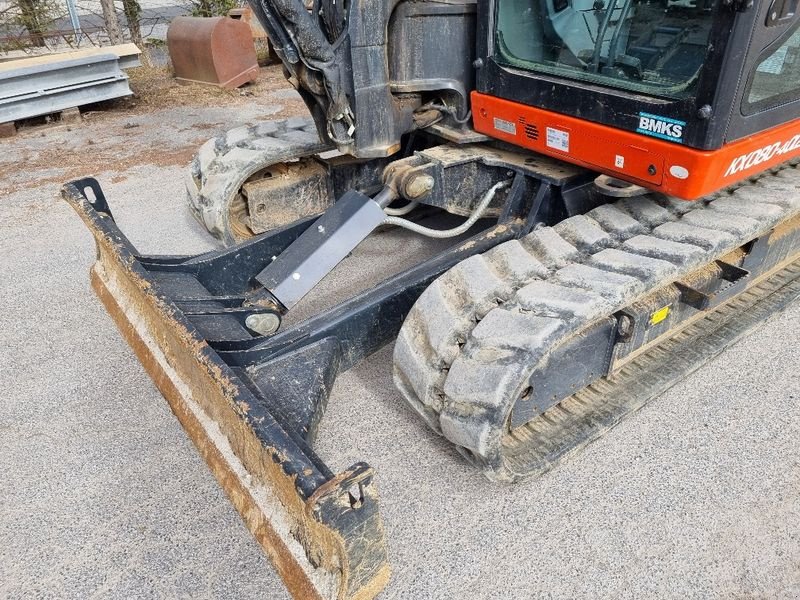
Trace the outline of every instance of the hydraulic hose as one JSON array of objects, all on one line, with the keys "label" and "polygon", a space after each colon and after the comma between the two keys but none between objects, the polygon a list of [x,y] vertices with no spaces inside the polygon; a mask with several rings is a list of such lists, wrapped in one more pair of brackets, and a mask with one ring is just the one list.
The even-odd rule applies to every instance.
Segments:
[{"label": "hydraulic hose", "polygon": [[437,239],[441,239],[453,237],[460,235],[468,231],[480,218],[494,198],[497,191],[510,185],[511,180],[507,180],[493,185],[485,194],[478,205],[468,219],[463,223],[457,227],[445,230],[438,230],[429,228],[396,216],[388,216],[384,219],[383,224],[401,227],[424,236]]},{"label": "hydraulic hose", "polygon": [[461,118],[458,117],[457,111],[444,104],[429,103],[418,109],[419,111],[432,109],[449,114],[457,124],[464,124],[469,122],[472,116],[471,110],[468,110],[465,116]]},{"label": "hydraulic hose", "polygon": [[390,208],[388,207],[384,209],[385,213],[390,216],[400,216],[405,215],[409,213],[416,208],[420,204],[417,202],[410,202],[407,204],[399,208]]}]

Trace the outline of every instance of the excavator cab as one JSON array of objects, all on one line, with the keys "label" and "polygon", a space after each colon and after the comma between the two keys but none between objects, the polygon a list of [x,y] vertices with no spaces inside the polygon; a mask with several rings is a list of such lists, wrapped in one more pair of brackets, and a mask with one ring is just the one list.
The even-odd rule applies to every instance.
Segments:
[{"label": "excavator cab", "polygon": [[[800,110],[800,26],[794,0],[754,3],[695,1],[580,0],[499,0],[483,5],[482,23],[493,23],[478,40],[482,64],[477,73],[477,93],[472,97],[477,131],[685,199],[697,199],[783,160],[798,148],[796,118]],[[588,148],[580,140],[592,140]]]}]

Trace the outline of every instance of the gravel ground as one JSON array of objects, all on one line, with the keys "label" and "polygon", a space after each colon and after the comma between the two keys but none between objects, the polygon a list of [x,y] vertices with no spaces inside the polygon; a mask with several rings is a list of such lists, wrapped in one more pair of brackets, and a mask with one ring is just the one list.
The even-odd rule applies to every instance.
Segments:
[{"label": "gravel ground", "polygon": [[[187,148],[227,126],[264,117],[270,110],[254,102],[235,111],[190,106],[156,113],[125,130],[130,115],[104,117],[102,128],[91,123],[71,130],[54,127],[4,140],[0,168],[0,242],[2,283],[0,395],[0,598],[287,598],[284,587],[88,286],[88,270],[94,258],[94,243],[76,215],[57,196],[58,182],[90,168],[99,175],[122,229],[143,252],[195,253],[213,247],[184,209],[182,182]],[[406,408],[391,382],[391,349],[381,351],[338,379],[319,436],[318,453],[337,471],[363,459],[376,468],[394,576],[382,598],[796,598],[800,596],[800,345],[800,304],[795,304],[567,463],[542,478],[511,487],[491,484],[473,471]],[[347,270],[325,284],[344,293],[378,279],[383,266],[375,260],[372,268]],[[398,249],[396,235],[382,234],[358,250],[364,265]],[[423,246],[407,243],[403,260],[424,252]],[[163,148],[172,160],[153,160],[145,151]],[[96,159],[98,145],[108,157],[119,151],[120,160]],[[45,154],[59,147],[64,161]],[[83,152],[81,165],[66,159]]]}]

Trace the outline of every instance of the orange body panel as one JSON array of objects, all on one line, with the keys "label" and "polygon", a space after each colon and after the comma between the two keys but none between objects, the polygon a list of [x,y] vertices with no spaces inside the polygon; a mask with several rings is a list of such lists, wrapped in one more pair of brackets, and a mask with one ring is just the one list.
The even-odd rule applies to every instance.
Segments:
[{"label": "orange body panel", "polygon": [[479,93],[472,92],[473,127],[480,133],[674,196],[688,200],[694,200],[749,177],[792,158],[800,156],[800,118],[726,145],[719,150],[705,151],[668,141],[595,123]]}]

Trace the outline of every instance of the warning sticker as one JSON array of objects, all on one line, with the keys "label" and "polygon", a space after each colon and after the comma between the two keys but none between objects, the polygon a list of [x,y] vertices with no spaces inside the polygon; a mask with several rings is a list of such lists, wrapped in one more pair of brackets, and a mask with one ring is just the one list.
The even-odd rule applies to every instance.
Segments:
[{"label": "warning sticker", "polygon": [[564,152],[569,152],[569,132],[548,127],[546,129],[546,145],[551,148]]},{"label": "warning sticker", "polygon": [[671,305],[668,305],[652,313],[650,317],[650,325],[652,326],[662,322],[670,315],[671,309]]}]

